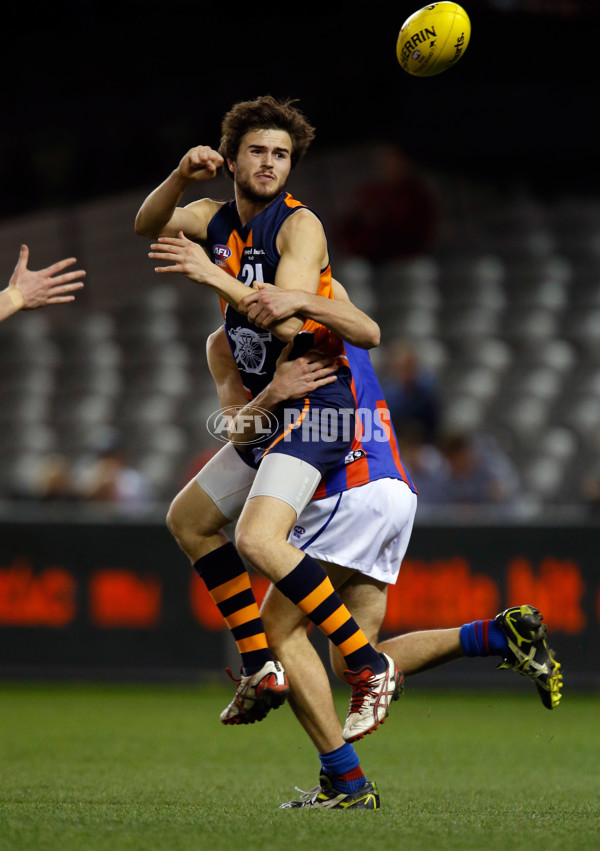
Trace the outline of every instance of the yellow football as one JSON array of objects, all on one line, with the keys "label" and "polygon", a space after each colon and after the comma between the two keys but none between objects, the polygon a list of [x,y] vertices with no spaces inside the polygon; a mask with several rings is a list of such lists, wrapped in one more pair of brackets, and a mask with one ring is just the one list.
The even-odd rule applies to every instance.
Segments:
[{"label": "yellow football", "polygon": [[465,11],[457,2],[436,2],[428,5],[412,14],[403,24],[398,35],[396,52],[399,63],[404,70],[413,76],[428,77],[442,73],[457,63],[469,44],[471,29],[470,19]]}]

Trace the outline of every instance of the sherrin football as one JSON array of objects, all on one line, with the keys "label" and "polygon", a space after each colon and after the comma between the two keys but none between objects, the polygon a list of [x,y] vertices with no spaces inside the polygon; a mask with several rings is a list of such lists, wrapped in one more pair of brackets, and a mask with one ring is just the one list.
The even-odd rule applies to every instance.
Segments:
[{"label": "sherrin football", "polygon": [[402,68],[412,76],[429,77],[442,73],[457,63],[469,44],[471,29],[470,19],[465,11],[457,2],[437,2],[430,4],[415,12],[405,21],[400,30],[397,41],[397,58]]}]

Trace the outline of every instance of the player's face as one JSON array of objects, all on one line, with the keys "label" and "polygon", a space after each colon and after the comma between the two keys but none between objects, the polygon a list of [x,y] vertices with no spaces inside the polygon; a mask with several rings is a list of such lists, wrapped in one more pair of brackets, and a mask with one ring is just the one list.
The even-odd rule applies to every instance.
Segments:
[{"label": "player's face", "polygon": [[268,129],[247,132],[242,138],[235,161],[228,161],[233,170],[236,186],[248,200],[261,203],[268,202],[277,197],[285,186],[291,167],[292,142],[288,133],[282,130]]}]

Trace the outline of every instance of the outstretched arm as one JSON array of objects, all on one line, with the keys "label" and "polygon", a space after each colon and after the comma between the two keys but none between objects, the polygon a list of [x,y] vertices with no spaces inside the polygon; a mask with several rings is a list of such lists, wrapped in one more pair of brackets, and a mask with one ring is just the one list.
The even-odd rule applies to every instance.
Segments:
[{"label": "outstretched arm", "polygon": [[[284,289],[294,288],[316,293],[319,284],[320,272],[328,263],[325,235],[322,225],[315,215],[307,209],[301,208],[283,222],[277,238],[277,245],[280,257],[276,272],[275,285]],[[164,236],[151,246],[150,258],[167,261],[170,265],[155,268],[157,274],[180,273],[199,283],[207,285],[236,309],[249,290],[245,285],[212,262],[203,249],[180,231],[176,237]],[[269,329],[275,336],[286,342],[292,340],[301,329],[304,322],[301,316],[291,315],[281,322],[273,322]]]},{"label": "outstretched arm", "polygon": [[340,338],[358,347],[368,349],[378,346],[380,342],[380,330],[378,324],[351,302],[345,289],[338,281],[333,280],[334,300],[302,290],[286,290],[266,284],[255,283],[256,289],[244,296],[238,309],[247,314],[250,321],[259,327],[269,329],[273,323],[280,322],[291,316],[298,315],[318,322],[331,330]]},{"label": "outstretched arm", "polygon": [[21,309],[35,309],[46,305],[70,302],[75,299],[74,292],[84,287],[81,279],[86,273],[82,270],[73,271],[62,274],[63,270],[76,263],[76,258],[66,258],[42,270],[34,271],[27,268],[29,249],[27,245],[22,245],[17,264],[7,287],[0,292],[0,322]]},{"label": "outstretched arm", "polygon": [[[237,310],[242,299],[248,292],[248,287],[212,262],[203,248],[180,232],[177,237],[161,237],[158,242],[151,245],[151,251],[148,256],[152,259],[166,261],[170,265],[155,267],[156,274],[167,274],[178,273],[183,274],[195,282],[209,286],[213,290],[228,303]],[[270,329],[275,336],[282,340],[290,341],[299,329],[297,319],[293,317],[279,322],[274,322]],[[300,328],[303,321],[299,321]]]}]

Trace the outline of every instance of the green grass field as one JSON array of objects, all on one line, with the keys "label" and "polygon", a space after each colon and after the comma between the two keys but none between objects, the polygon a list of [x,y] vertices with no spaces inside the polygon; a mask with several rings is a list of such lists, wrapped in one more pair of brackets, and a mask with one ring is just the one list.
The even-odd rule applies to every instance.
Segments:
[{"label": "green grass field", "polygon": [[[224,728],[217,717],[231,696],[230,688],[186,686],[0,685],[0,850],[63,851],[194,849],[328,849],[436,849],[596,849],[600,846],[599,697],[567,693],[560,708],[553,713],[543,709],[535,693],[440,693],[409,687],[381,730],[356,745],[366,774],[378,782],[382,803],[381,811],[280,811],[278,803],[296,797],[294,785],[309,789],[318,781],[317,756],[286,705],[261,723],[249,727]],[[345,693],[339,692],[339,716],[346,712]]]}]

